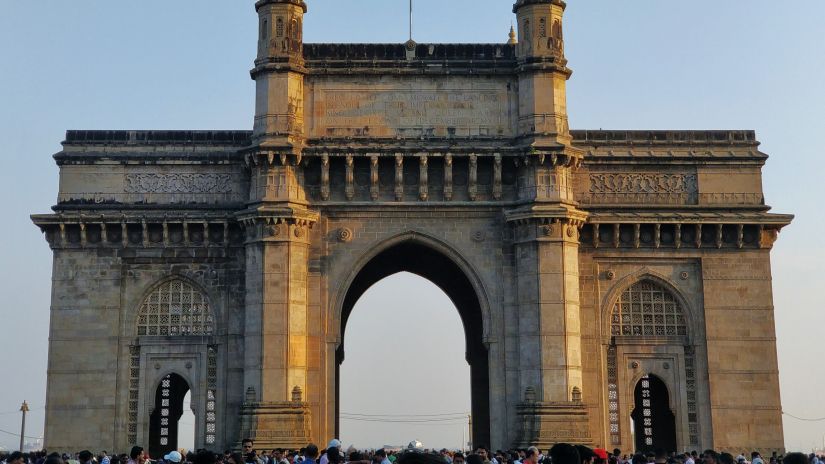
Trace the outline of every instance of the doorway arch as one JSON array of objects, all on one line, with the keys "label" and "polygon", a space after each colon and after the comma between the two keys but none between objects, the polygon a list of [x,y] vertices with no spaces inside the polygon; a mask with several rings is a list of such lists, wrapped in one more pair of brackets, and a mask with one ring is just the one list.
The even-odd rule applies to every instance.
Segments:
[{"label": "doorway arch", "polygon": [[634,423],[635,449],[641,451],[652,451],[660,449],[670,452],[677,451],[676,428],[675,416],[670,407],[670,396],[667,386],[664,381],[655,375],[649,374],[642,377],[637,383],[634,390],[634,408],[631,414]]},{"label": "doorway arch", "polygon": [[397,239],[366,261],[351,280],[343,298],[340,321],[340,341],[335,353],[335,433],[337,437],[340,427],[340,367],[345,355],[344,337],[348,319],[356,303],[368,288],[386,277],[405,271],[425,278],[440,288],[450,299],[458,311],[464,329],[465,339],[465,357],[470,367],[472,429],[472,441],[476,444],[490,444],[489,355],[484,340],[484,312],[482,308],[482,300],[469,276],[455,260],[437,246],[413,236]]},{"label": "doorway arch", "polygon": [[154,457],[161,457],[178,448],[178,441],[179,421],[183,413],[184,399],[187,393],[191,390],[187,381],[180,375],[172,373],[163,377],[156,388],[155,397],[155,406],[150,416],[149,441],[149,454]]}]

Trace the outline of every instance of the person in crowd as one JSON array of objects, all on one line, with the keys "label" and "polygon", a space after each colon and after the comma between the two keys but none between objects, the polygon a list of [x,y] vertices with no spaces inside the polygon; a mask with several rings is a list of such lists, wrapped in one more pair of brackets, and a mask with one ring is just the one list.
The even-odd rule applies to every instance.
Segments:
[{"label": "person in crowd", "polygon": [[522,464],[538,464],[539,460],[539,453],[536,447],[530,446],[525,452],[525,456],[523,460],[522,459]]},{"label": "person in crowd", "polygon": [[578,451],[575,446],[567,443],[559,443],[550,448],[549,453],[548,453],[551,458],[553,464],[579,464],[581,463]]},{"label": "person in crowd", "polygon": [[808,456],[800,452],[793,452],[785,455],[783,459],[781,460],[782,464],[810,464]]},{"label": "person in crowd", "polygon": [[176,451],[171,451],[171,452],[167,454],[164,456],[164,460],[168,463],[179,464],[182,462],[183,458],[180,452]]},{"label": "person in crowd", "polygon": [[391,464],[390,460],[388,458],[386,450],[382,448],[378,448],[374,453],[375,459],[379,464]]},{"label": "person in crowd", "polygon": [[580,461],[581,464],[592,464],[596,456],[592,449],[583,445],[576,445],[577,452],[579,453]]},{"label": "person in crowd", "polygon": [[594,464],[608,464],[608,454],[606,450],[602,448],[596,448],[592,450],[596,456],[594,460]]},{"label": "person in crowd", "polygon": [[757,451],[753,451],[751,454],[751,464],[764,464],[764,462],[761,456],[761,454]]},{"label": "person in crowd", "polygon": [[736,464],[734,457],[729,453],[725,452],[719,454],[718,459],[718,463],[721,464]]},{"label": "person in crowd", "polygon": [[716,451],[708,449],[703,452],[703,464],[719,464],[720,456]]},{"label": "person in crowd", "polygon": [[258,456],[254,448],[254,441],[249,438],[244,438],[242,441],[242,452],[244,456],[244,462],[251,464],[266,464],[262,458]]},{"label": "person in crowd", "polygon": [[305,464],[316,464],[319,452],[318,448],[315,444],[310,444],[303,450],[303,455],[304,459],[301,461]]},{"label": "person in crowd", "polygon": [[[127,464],[144,464],[144,449],[139,446],[133,446],[130,451],[129,458]],[[63,460],[66,460],[65,456]]]},{"label": "person in crowd", "polygon": [[[327,449],[320,454],[322,454],[320,460],[319,464],[330,464],[330,459],[331,455],[334,459],[340,458],[340,449],[341,445],[340,440],[336,439],[332,439],[328,444]],[[333,464],[338,464],[337,462]]]},{"label": "person in crowd", "polygon": [[80,463],[81,464],[93,464],[93,454],[88,450],[83,450],[78,453],[78,459]]},{"label": "person in crowd", "polygon": [[465,464],[465,458],[464,454],[460,452],[456,452],[453,456],[453,464]]},{"label": "person in crowd", "polygon": [[271,464],[289,464],[289,462],[285,455],[284,450],[280,448],[276,449],[273,449],[271,453]]},{"label": "person in crowd", "polygon": [[235,453],[230,452],[228,456],[223,460],[227,464],[244,464],[244,458],[242,454],[238,452],[233,452]]}]

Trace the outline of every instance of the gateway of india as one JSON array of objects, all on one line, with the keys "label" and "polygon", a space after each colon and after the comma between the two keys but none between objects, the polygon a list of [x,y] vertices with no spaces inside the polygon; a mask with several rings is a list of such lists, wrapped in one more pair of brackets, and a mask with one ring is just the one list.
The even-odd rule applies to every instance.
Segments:
[{"label": "gateway of india", "polygon": [[[768,213],[760,173],[767,159],[752,131],[569,130],[565,86],[572,73],[564,52],[562,0],[518,0],[513,7],[518,26],[506,44],[303,44],[304,0],[258,0],[258,53],[251,74],[257,88],[253,131],[68,131],[56,159],[60,172],[59,196],[52,213],[32,216],[54,253],[45,438],[45,448],[127,450],[133,443],[147,447],[155,457],[176,447],[184,394],[191,392],[196,447],[224,450],[251,436],[259,450],[322,443],[339,434],[339,377],[347,319],[360,296],[380,279],[404,270],[429,279],[450,297],[462,319],[471,374],[472,442],[497,448],[570,442],[625,450],[658,448],[784,451],[769,257],[772,244],[793,216]],[[389,381],[426,381],[387,371]]]}]

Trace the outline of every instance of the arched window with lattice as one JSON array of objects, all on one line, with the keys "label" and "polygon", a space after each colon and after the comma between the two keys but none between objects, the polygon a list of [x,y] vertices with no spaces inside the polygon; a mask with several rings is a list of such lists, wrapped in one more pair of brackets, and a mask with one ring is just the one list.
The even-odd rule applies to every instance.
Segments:
[{"label": "arched window with lattice", "polygon": [[156,286],[139,307],[137,326],[137,335],[142,336],[188,336],[211,335],[214,330],[214,319],[207,297],[202,291],[183,279],[171,279]]},{"label": "arched window with lattice", "polygon": [[614,304],[611,315],[611,335],[618,336],[687,336],[687,324],[683,308],[674,295],[667,289],[661,285],[651,280],[643,280],[626,288]]}]

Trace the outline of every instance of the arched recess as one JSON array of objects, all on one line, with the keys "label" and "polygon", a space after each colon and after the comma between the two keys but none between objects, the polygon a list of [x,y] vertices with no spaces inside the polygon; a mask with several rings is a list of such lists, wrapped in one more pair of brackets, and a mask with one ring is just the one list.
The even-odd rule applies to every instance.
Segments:
[{"label": "arched recess", "polygon": [[409,234],[392,240],[376,248],[380,250],[370,257],[355,271],[350,279],[340,305],[340,320],[339,344],[336,352],[335,377],[335,432],[337,436],[339,430],[340,398],[340,366],[344,359],[344,335],[349,317],[356,303],[366,290],[385,277],[401,272],[410,272],[431,281],[447,295],[458,310],[464,328],[466,345],[465,356],[471,368],[471,406],[473,418],[472,436],[475,443],[486,444],[490,441],[489,361],[488,350],[484,343],[486,298],[480,294],[478,281],[472,281],[472,273],[467,271],[468,267],[453,253],[442,245],[417,234]]},{"label": "arched recess", "polygon": [[604,339],[606,348],[607,376],[608,442],[614,446],[628,446],[630,434],[626,427],[625,407],[632,405],[634,415],[639,414],[636,395],[643,379],[654,376],[665,389],[673,388],[666,397],[669,402],[665,406],[674,417],[673,446],[698,447],[700,434],[697,377],[698,366],[694,342],[697,332],[701,333],[696,312],[673,284],[663,277],[643,269],[618,282],[606,297],[602,314]]},{"label": "arched recess", "polygon": [[218,366],[218,347],[214,335],[218,330],[217,319],[207,291],[191,279],[180,275],[172,275],[153,283],[144,293],[127,329],[135,341],[129,347],[128,384],[128,419],[126,433],[128,443],[149,443],[157,449],[162,447],[159,422],[162,409],[161,387],[156,387],[168,376],[187,386],[179,396],[180,408],[186,391],[191,390],[193,412],[198,420],[195,426],[197,444],[212,445],[217,442],[219,421]]}]

